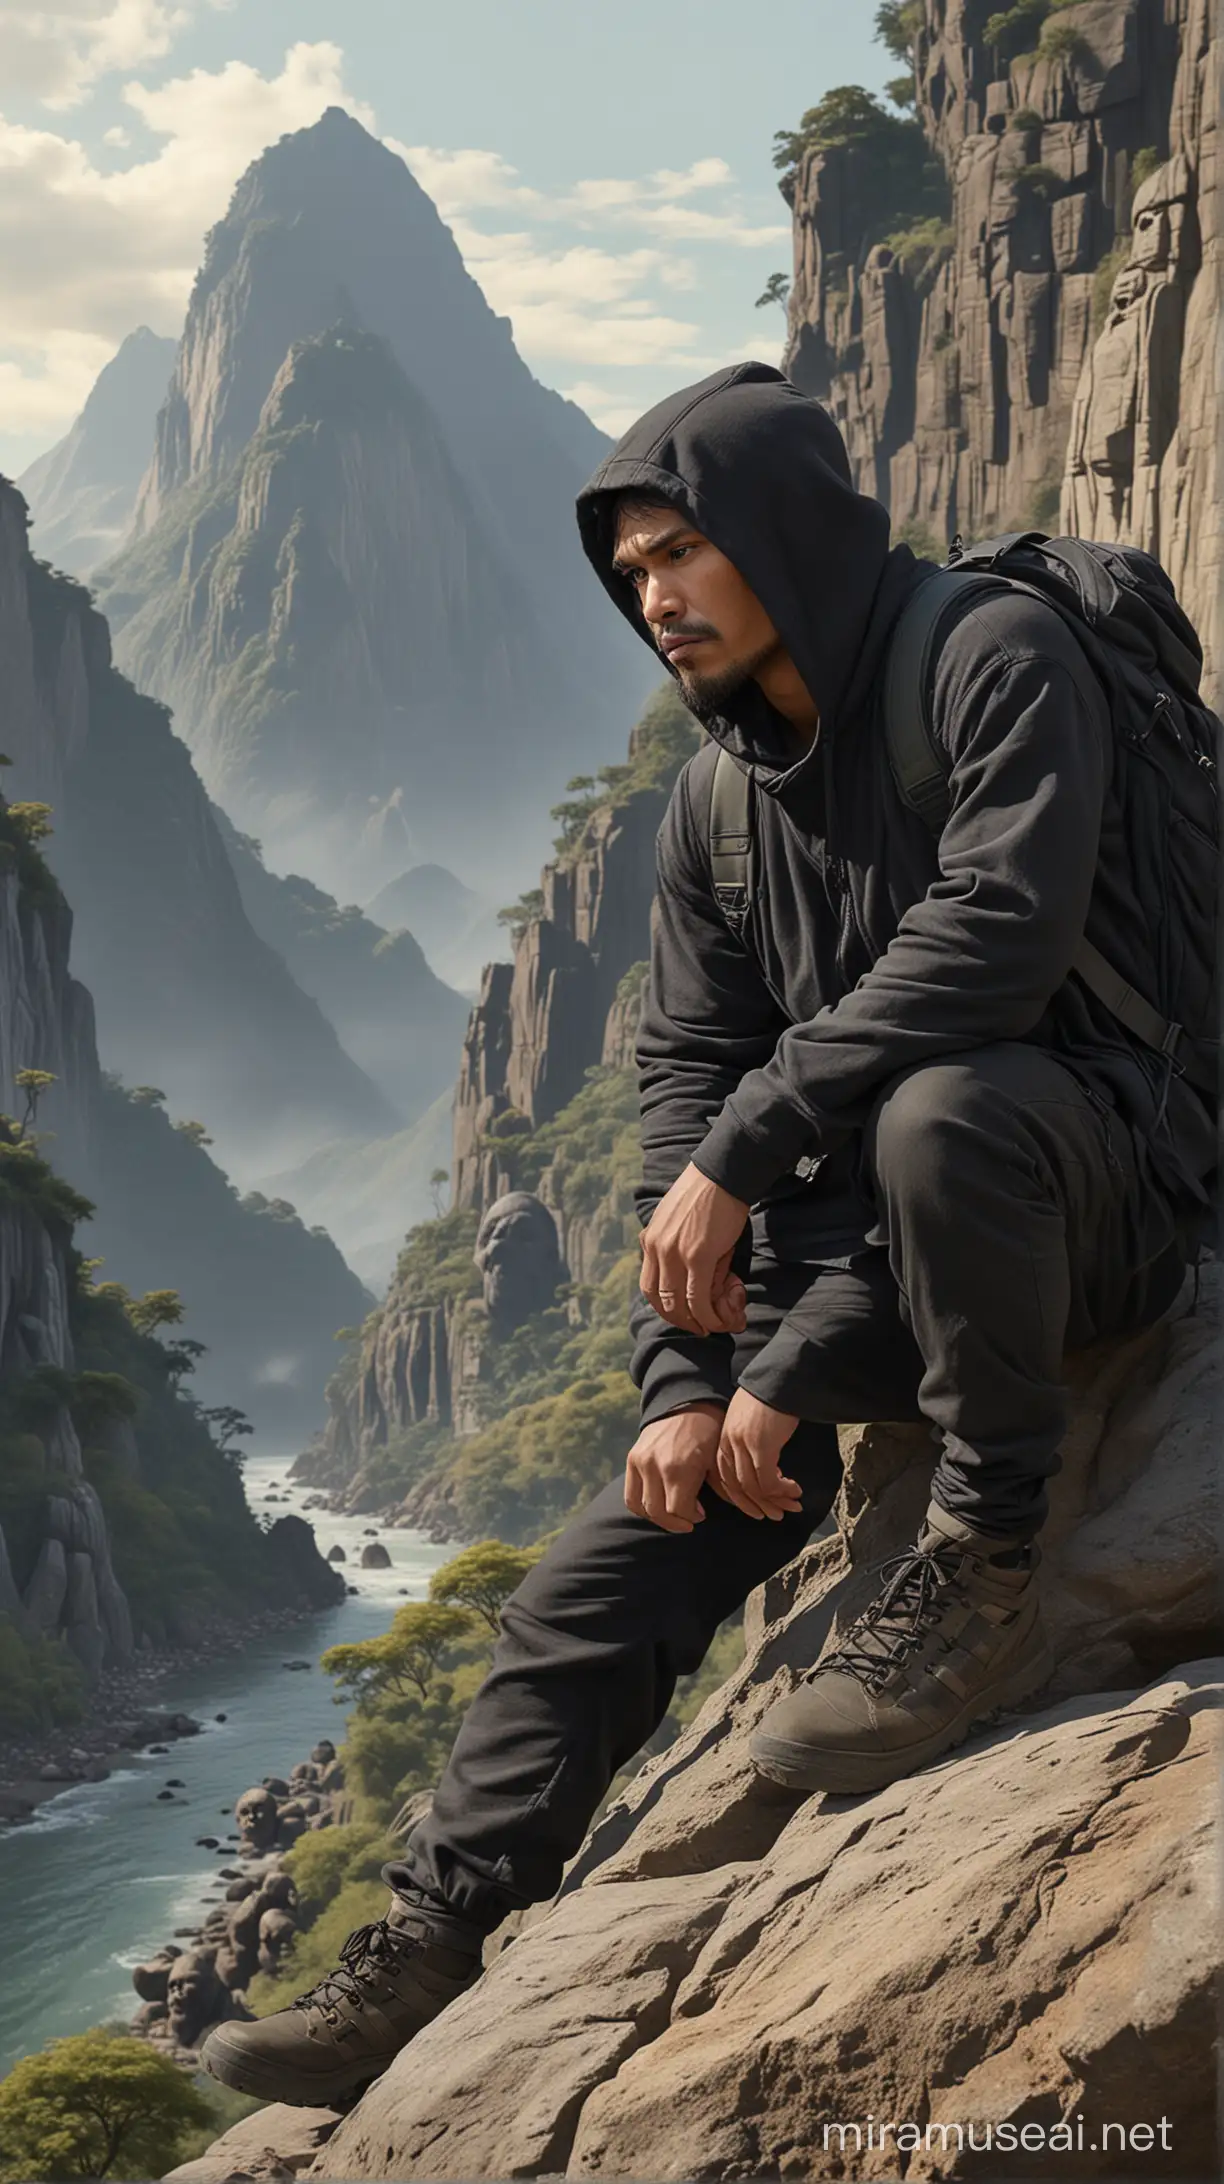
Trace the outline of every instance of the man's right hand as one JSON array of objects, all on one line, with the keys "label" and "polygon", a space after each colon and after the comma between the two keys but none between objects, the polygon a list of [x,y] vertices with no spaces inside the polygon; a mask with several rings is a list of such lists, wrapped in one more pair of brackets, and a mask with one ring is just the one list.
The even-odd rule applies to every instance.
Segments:
[{"label": "man's right hand", "polygon": [[705,1516],[697,1495],[716,1464],[721,1431],[725,1415],[724,1407],[711,1402],[698,1404],[658,1420],[644,1427],[626,1462],[625,1505],[633,1513],[672,1533],[689,1533]]}]

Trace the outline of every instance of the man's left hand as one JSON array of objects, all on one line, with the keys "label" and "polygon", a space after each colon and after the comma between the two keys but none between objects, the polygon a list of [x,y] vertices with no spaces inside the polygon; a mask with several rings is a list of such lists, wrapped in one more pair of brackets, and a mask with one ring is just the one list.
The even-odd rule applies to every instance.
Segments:
[{"label": "man's left hand", "polygon": [[690,1162],[662,1199],[642,1234],[642,1292],[661,1317],[672,1325],[698,1334],[744,1331],[743,1286],[729,1280],[731,1258],[751,1208],[707,1178]]},{"label": "man's left hand", "polygon": [[802,1509],[802,1493],[799,1484],[781,1470],[782,1453],[800,1419],[766,1405],[743,1388],[737,1386],[723,1421],[715,1467],[708,1480],[721,1497],[750,1517],[777,1521]]}]

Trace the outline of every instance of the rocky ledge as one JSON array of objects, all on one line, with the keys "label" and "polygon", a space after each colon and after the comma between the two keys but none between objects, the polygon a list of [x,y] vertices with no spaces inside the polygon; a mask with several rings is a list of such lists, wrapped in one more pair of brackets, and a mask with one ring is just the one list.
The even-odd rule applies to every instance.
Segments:
[{"label": "rocky ledge", "polygon": [[[173,2175],[204,2184],[247,2177],[404,2178],[985,2178],[1059,2175],[1212,2178],[1218,2175],[1212,2043],[1220,1950],[1216,1826],[1224,1670],[1219,1548],[1220,1269],[1210,1267],[1197,1311],[1071,1360],[1074,1411],[1043,1542],[1045,1599],[1059,1666],[1029,1707],[985,1727],[957,1753],[874,1796],[799,1800],[755,1782],[745,1756],[750,1727],[859,1609],[880,1558],[909,1542],[926,1499],[932,1453],[925,1429],[872,1427],[846,1433],[850,1461],[836,1530],[752,1599],[747,1660],[674,1746],[644,1769],[591,1833],[554,1903],[530,1916],[473,1990],[424,2031],[347,2117],[269,2107]],[[1120,2164],[1102,2125],[1129,2134]]]}]

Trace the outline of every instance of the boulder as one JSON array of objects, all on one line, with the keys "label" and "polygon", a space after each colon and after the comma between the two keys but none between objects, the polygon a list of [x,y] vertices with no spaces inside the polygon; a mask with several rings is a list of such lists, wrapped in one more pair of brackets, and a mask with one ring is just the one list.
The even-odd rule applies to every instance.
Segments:
[{"label": "boulder", "polygon": [[392,1559],[386,1547],[381,1542],[375,1541],[367,1544],[363,1547],[361,1555],[361,1567],[368,1569],[391,1568]]},{"label": "boulder", "polygon": [[258,2180],[258,2184],[287,2184],[287,2180],[303,2175],[338,2120],[333,2111],[270,2105],[234,2125],[203,2155],[167,2173],[165,2184],[242,2184],[245,2179]]},{"label": "boulder", "polygon": [[[870,1427],[845,1434],[848,1469],[834,1528],[752,1601],[746,1663],[668,1751],[648,1764],[593,1830],[553,1905],[531,1914],[479,1983],[412,2043],[330,2136],[311,2173],[338,2178],[645,2177],[895,2177],[899,2150],[841,2153],[834,2126],[869,2118],[931,2123],[933,2145],[903,2144],[907,2178],[997,2177],[1000,2157],[981,2154],[982,2129],[1086,2116],[1090,2124],[1170,2125],[1172,2154],[1144,2153],[1145,2173],[1205,2179],[1216,2174],[1211,2004],[1219,1957],[1214,1836],[1223,1673],[1218,1559],[1219,1269],[1210,1269],[1198,1312],[1069,1360],[1073,1413],[1043,1537],[1043,1583],[1058,1667],[1047,1689],[934,1765],[870,1797],[799,1799],[758,1782],[745,1757],[751,1724],[842,1629],[874,1586],[874,1565],[909,1542],[925,1504],[934,1452],[924,1431]],[[1054,2141],[1044,2159],[1073,2175],[1113,2174],[1107,2161],[1070,2161]]]}]

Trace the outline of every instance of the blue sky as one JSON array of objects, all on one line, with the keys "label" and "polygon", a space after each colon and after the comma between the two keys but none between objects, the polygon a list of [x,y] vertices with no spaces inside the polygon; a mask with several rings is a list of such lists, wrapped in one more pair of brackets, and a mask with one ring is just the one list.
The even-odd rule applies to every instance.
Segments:
[{"label": "blue sky", "polygon": [[897,66],[873,39],[874,0],[675,0],[665,9],[636,0],[437,0],[58,0],[0,0],[0,467],[14,474],[65,430],[102,363],[136,323],[177,333],[206,228],[221,215],[236,177],[265,144],[339,102],[405,154],[454,231],[469,266],[496,308],[512,317],[517,345],[539,377],[569,393],[613,432],[661,394],[734,355],[778,356],[783,322],[777,307],[753,308],[766,276],[790,261],[788,221],[771,162],[772,137],[835,84],[852,80],[880,90]]}]

